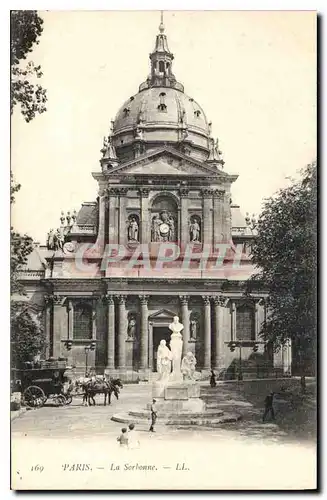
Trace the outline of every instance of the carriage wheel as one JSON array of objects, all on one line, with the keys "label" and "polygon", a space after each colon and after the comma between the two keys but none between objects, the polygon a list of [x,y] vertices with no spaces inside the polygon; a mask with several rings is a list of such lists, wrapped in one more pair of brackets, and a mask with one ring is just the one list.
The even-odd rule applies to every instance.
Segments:
[{"label": "carriage wheel", "polygon": [[59,406],[65,406],[66,404],[66,397],[64,395],[60,394],[55,397],[56,402],[58,405]]},{"label": "carriage wheel", "polygon": [[44,392],[40,387],[36,386],[30,386],[24,391],[23,396],[24,400],[25,404],[26,404],[31,407],[39,407],[43,406],[47,398],[46,397]]},{"label": "carriage wheel", "polygon": [[65,396],[66,400],[66,405],[68,405],[72,403],[72,399],[73,399],[71,395],[67,395]]}]

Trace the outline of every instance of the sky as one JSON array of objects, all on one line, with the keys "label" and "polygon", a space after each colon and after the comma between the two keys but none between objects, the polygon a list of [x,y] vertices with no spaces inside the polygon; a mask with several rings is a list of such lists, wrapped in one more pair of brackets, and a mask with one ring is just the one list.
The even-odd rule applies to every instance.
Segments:
[{"label": "sky", "polygon": [[[164,12],[164,20],[169,48],[174,54],[173,71],[178,81],[184,84],[186,93],[199,103],[212,123],[212,136],[218,138],[225,162],[224,171],[240,175],[232,189],[232,202],[241,205],[241,211],[259,214],[263,200],[290,182],[289,178],[299,176],[299,170],[316,157],[316,13],[307,11],[192,11]],[[40,13],[45,23],[39,44],[28,58],[43,67],[42,84],[48,92],[47,112],[27,124],[16,107],[12,117],[11,130],[11,164],[15,178],[22,185],[12,211],[12,224],[16,230],[28,234],[43,244],[49,229],[59,227],[61,210],[78,210],[83,201],[95,201],[97,194],[97,184],[90,172],[99,170],[103,136],[109,133],[110,123],[125,100],[138,91],[139,84],[145,80],[149,72],[149,54],[153,49],[160,19],[159,11],[48,11]]]}]

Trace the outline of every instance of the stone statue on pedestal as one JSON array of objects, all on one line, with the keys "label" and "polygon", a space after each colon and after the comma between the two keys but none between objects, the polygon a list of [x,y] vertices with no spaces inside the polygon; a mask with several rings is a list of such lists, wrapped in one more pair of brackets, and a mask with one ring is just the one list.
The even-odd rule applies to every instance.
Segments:
[{"label": "stone statue on pedestal", "polygon": [[172,354],[170,350],[166,345],[166,340],[161,340],[158,348],[157,355],[157,371],[159,374],[159,381],[164,382],[168,381],[171,370],[171,366]]},{"label": "stone statue on pedestal", "polygon": [[169,329],[172,331],[170,344],[172,356],[172,363],[173,365],[170,380],[177,383],[182,381],[181,366],[181,361],[183,342],[181,332],[184,327],[179,321],[178,316],[175,316],[172,323],[169,325]]},{"label": "stone statue on pedestal", "polygon": [[195,381],[195,373],[196,359],[192,352],[188,352],[183,358],[182,360],[181,369],[184,379],[184,381]]}]

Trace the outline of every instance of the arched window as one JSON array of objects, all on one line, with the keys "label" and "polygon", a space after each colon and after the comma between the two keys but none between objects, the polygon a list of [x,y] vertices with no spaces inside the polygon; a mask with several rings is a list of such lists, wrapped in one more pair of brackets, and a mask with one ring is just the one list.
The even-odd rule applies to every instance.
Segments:
[{"label": "arched window", "polygon": [[92,305],[85,303],[79,303],[74,305],[73,326],[73,339],[92,339]]},{"label": "arched window", "polygon": [[160,100],[160,104],[158,105],[158,109],[161,111],[166,111],[167,107],[165,103],[165,101],[166,93],[162,92],[159,95]]},{"label": "arched window", "polygon": [[240,305],[236,307],[236,340],[255,340],[255,315],[254,308],[249,305]]},{"label": "arched window", "polygon": [[162,72],[163,73],[165,69],[165,66],[164,61],[159,61],[159,72]]}]

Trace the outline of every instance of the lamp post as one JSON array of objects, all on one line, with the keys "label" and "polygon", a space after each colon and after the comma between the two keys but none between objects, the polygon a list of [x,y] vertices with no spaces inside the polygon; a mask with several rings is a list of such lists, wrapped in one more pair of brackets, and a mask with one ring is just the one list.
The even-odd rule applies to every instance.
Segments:
[{"label": "lamp post", "polygon": [[90,345],[86,346],[85,345],[84,351],[85,349],[85,377],[87,376],[88,370],[88,354],[90,351],[94,351],[96,346],[96,342],[91,342]]}]

